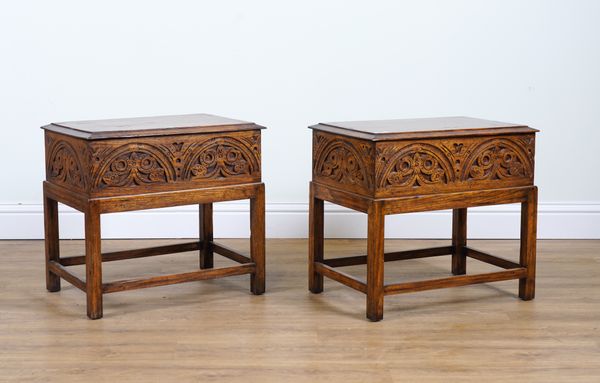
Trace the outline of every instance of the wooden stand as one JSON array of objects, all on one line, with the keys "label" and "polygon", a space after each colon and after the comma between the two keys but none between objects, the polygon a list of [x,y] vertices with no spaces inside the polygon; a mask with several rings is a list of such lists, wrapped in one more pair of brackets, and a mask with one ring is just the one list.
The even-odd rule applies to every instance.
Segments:
[{"label": "wooden stand", "polygon": [[[533,300],[535,292],[536,221],[537,213],[537,187],[533,186],[533,129],[508,125],[490,126],[493,122],[467,119],[464,124],[471,123],[477,126],[463,130],[450,129],[443,132],[427,131],[402,133],[397,126],[392,138],[386,140],[391,133],[380,133],[376,131],[377,122],[361,122],[367,126],[360,131],[360,123],[340,123],[314,125],[313,181],[310,185],[309,243],[309,291],[320,294],[323,290],[323,276],[328,277],[367,295],[367,318],[373,321],[382,320],[384,296],[388,295],[513,279],[519,279],[519,297],[524,300]],[[516,263],[467,247],[467,207],[509,203],[522,203],[520,262]],[[452,244],[448,246],[390,253],[384,253],[384,215],[435,210],[453,209]],[[368,214],[367,255],[325,259],[323,252],[324,230],[324,200]],[[452,255],[452,277],[408,283],[384,284],[384,262],[437,256]],[[497,266],[505,270],[477,275],[466,275],[466,257],[468,257]],[[335,269],[339,267],[367,264],[367,282]],[[381,122],[386,128],[406,124],[433,124],[432,129],[440,129],[436,121],[398,120]],[[443,147],[462,148],[457,152],[439,149]],[[448,121],[446,125],[455,126],[457,121]],[[528,143],[529,147],[521,148],[522,143]],[[505,163],[509,166],[508,170],[502,169]]]},{"label": "wooden stand", "polygon": [[[87,316],[93,320],[103,316],[103,294],[120,291],[246,274],[251,274],[251,292],[257,295],[265,292],[265,202],[264,185],[260,180],[260,129],[257,125],[205,115],[195,115],[122,120],[90,122],[85,124],[89,137],[77,138],[79,123],[63,123],[46,126],[47,179],[44,183],[44,195],[46,262],[46,281],[48,292],[60,291],[60,277],[87,293]],[[101,253],[100,214],[183,205],[199,204],[199,241],[180,244],[107,253]],[[102,262],[145,257],[199,250],[199,270],[184,273],[103,283],[102,274]],[[213,202],[250,199],[251,253],[248,257],[213,241]],[[58,201],[85,213],[85,255],[61,258],[59,252],[58,217]],[[213,269],[213,252],[240,263],[236,266]],[[67,270],[67,266],[86,264],[86,277],[85,282]],[[113,124],[123,130],[123,125],[131,127],[126,134],[108,129]],[[175,135],[172,126],[184,129],[187,135]],[[94,134],[101,136],[113,134],[109,140],[98,141]],[[165,125],[160,130],[155,125]],[[197,187],[206,184],[211,187]]]}]

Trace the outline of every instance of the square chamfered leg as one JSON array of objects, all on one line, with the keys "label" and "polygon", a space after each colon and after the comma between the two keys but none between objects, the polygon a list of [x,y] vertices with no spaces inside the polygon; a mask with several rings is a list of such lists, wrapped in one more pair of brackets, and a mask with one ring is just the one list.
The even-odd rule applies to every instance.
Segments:
[{"label": "square chamfered leg", "polygon": [[367,250],[367,318],[374,322],[383,319],[384,289],[384,264],[385,260],[384,251],[385,216],[382,210],[382,203],[378,201],[371,201],[368,211],[368,227]]},{"label": "square chamfered leg", "polygon": [[466,274],[466,255],[467,233],[467,208],[461,208],[459,209],[453,209],[452,232],[452,245],[453,249],[452,256],[452,274],[457,275],[462,275]]},{"label": "square chamfered leg", "polygon": [[528,194],[526,201],[522,202],[521,207],[520,263],[521,266],[526,268],[526,277],[519,279],[519,297],[523,300],[532,300],[535,296],[536,251],[537,223],[537,187],[533,187]]},{"label": "square chamfered leg", "polygon": [[255,270],[251,275],[251,290],[254,295],[262,295],[265,291],[265,192],[264,183],[257,186],[257,192],[250,200],[250,220],[251,232],[250,245],[251,259],[255,266]]},{"label": "square chamfered leg", "polygon": [[199,205],[199,231],[200,240],[199,263],[200,269],[208,269],[213,268],[214,262],[214,257],[212,243],[214,239],[213,234],[213,203],[205,203]]},{"label": "square chamfered leg", "polygon": [[102,277],[101,231],[100,214],[94,204],[90,204],[84,214],[85,218],[85,254],[86,278],[87,314],[90,319],[97,319],[102,318],[103,314]]},{"label": "square chamfered leg", "polygon": [[323,262],[324,256],[324,201],[314,196],[314,187],[311,183],[310,191],[309,214],[309,290],[313,293],[321,293],[323,290],[324,279],[323,275],[315,270],[315,262]]},{"label": "square chamfered leg", "polygon": [[47,196],[44,191],[44,218],[45,240],[45,252],[46,260],[45,264],[46,268],[46,286],[48,291],[53,292],[60,291],[61,287],[60,276],[54,273],[50,269],[50,262],[60,262],[59,243],[59,236],[58,205],[57,201]]}]

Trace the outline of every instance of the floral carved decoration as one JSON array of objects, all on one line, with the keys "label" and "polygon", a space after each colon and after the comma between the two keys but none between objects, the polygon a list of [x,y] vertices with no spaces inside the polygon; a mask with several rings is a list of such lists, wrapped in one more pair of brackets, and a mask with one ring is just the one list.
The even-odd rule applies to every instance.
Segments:
[{"label": "floral carved decoration", "polygon": [[315,170],[317,175],[334,181],[343,184],[355,184],[368,187],[367,178],[364,165],[360,159],[361,158],[357,151],[350,144],[340,141],[335,141],[323,149],[316,164]]},{"label": "floral carved decoration", "polygon": [[77,187],[81,189],[85,189],[85,180],[81,163],[77,157],[75,149],[68,143],[64,141],[58,141],[51,150],[50,159],[48,165],[47,174],[49,179],[55,182],[61,183]]},{"label": "floral carved decoration", "polygon": [[385,187],[419,187],[440,184],[446,184],[454,180],[454,176],[451,164],[441,151],[437,148],[433,146],[424,144],[414,144],[402,149],[390,158],[383,170],[380,179],[380,186]]},{"label": "floral carved decoration", "polygon": [[162,183],[166,183],[174,180],[174,172],[170,163],[159,150],[150,145],[142,144],[129,144],[118,148],[110,153],[105,160],[101,161],[100,168],[96,177],[95,184],[102,188],[105,187],[122,187],[139,186],[147,184]]},{"label": "floral carved decoration", "polygon": [[110,164],[109,171],[105,172],[102,178],[102,182],[108,186],[123,186],[147,184],[157,182],[166,182],[166,171],[159,165],[157,160],[148,153],[140,152],[132,152],[126,153],[116,159]]},{"label": "floral carved decoration", "polygon": [[510,178],[520,178],[529,177],[532,173],[532,166],[529,161],[526,152],[515,142],[508,140],[499,139],[484,143],[478,147],[467,161],[463,174],[463,179],[468,180],[498,180]]},{"label": "floral carved decoration", "polygon": [[233,138],[216,138],[202,144],[192,149],[189,158],[183,168],[182,177],[186,179],[211,178],[222,178],[234,176],[249,175],[257,173],[260,169],[258,157],[251,148],[239,141]]}]

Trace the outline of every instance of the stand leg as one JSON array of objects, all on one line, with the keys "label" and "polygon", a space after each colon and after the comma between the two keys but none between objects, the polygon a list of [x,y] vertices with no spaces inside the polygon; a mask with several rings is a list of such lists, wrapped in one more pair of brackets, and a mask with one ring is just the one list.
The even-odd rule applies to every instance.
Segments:
[{"label": "stand leg", "polygon": [[535,280],[536,258],[537,214],[537,187],[534,187],[529,194],[527,201],[522,203],[521,212],[520,265],[527,268],[527,277],[519,280],[519,297],[523,300],[532,300],[535,296]]},{"label": "stand leg", "polygon": [[264,184],[261,184],[257,193],[250,201],[251,249],[251,259],[256,265],[256,269],[255,273],[251,274],[251,290],[253,294],[258,295],[265,293],[265,195]]},{"label": "stand leg", "polygon": [[452,236],[452,245],[454,249],[452,255],[452,274],[457,275],[462,275],[466,274],[466,259],[465,248],[467,241],[467,208],[462,208],[460,209],[453,209]]},{"label": "stand leg", "polygon": [[309,290],[313,293],[320,293],[323,291],[324,279],[323,275],[316,272],[314,265],[315,262],[322,262],[324,258],[324,201],[314,197],[314,191],[311,183],[310,191],[309,214],[309,285]]},{"label": "stand leg", "polygon": [[368,213],[367,276],[367,318],[374,322],[383,319],[384,287],[384,236],[385,216],[382,211],[382,204],[376,201],[371,203]]},{"label": "stand leg", "polygon": [[199,204],[199,236],[201,243],[201,247],[199,257],[199,267],[202,269],[209,269],[214,267],[213,258],[214,260],[213,250],[211,242],[213,241],[213,203]]},{"label": "stand leg", "polygon": [[48,291],[53,292],[61,291],[61,282],[59,276],[49,271],[48,266],[50,261],[54,261],[58,262],[60,258],[59,248],[58,205],[57,201],[50,198],[44,195],[44,217],[45,239],[46,278],[46,286]]},{"label": "stand leg", "polygon": [[102,269],[101,246],[100,215],[92,203],[85,213],[85,237],[86,259],[86,284],[87,306],[87,314],[90,319],[100,319],[103,315],[102,290]]}]

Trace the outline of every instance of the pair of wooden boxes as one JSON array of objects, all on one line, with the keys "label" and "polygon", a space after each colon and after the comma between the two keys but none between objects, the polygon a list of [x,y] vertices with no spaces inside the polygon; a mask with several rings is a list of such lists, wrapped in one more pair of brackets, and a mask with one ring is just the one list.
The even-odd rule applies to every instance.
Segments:
[{"label": "pair of wooden boxes", "polygon": [[[526,301],[534,298],[537,188],[533,185],[535,130],[525,126],[461,117],[446,118],[329,123],[313,125],[313,179],[310,185],[309,252],[309,289],[314,293],[322,293],[324,275],[367,294],[367,317],[374,321],[382,319],[384,295],[519,278],[519,296]],[[47,290],[59,292],[61,277],[87,293],[87,317],[94,319],[101,318],[103,294],[125,290],[246,274],[250,274],[252,294],[262,294],[265,290],[265,191],[261,178],[261,125],[205,114],[55,123],[45,126],[46,174],[44,197]],[[199,240],[183,244],[109,253],[101,253],[100,214],[189,204],[199,204]],[[516,202],[522,203],[520,262],[514,263],[465,246],[467,207]],[[450,246],[384,254],[384,215],[453,208],[452,242]],[[368,214],[368,255],[328,259],[323,254],[323,214],[324,200]],[[199,270],[186,273],[103,283],[101,262],[199,250]],[[250,199],[250,257],[213,241],[213,202]],[[400,284],[384,284],[384,262],[396,260],[446,255],[452,255],[452,277]],[[85,256],[59,257],[58,202],[71,206],[85,214]],[[490,263],[505,270],[484,274],[466,275],[466,257]],[[367,281],[362,281],[335,268],[360,264],[367,264]],[[213,269],[213,253],[230,258],[241,265]],[[68,270],[68,266],[86,264],[86,279],[82,280]]]}]

